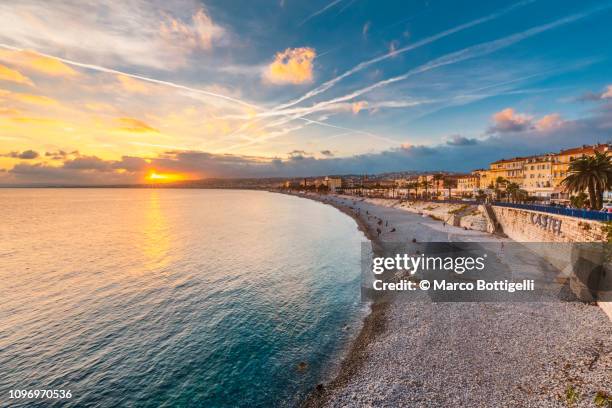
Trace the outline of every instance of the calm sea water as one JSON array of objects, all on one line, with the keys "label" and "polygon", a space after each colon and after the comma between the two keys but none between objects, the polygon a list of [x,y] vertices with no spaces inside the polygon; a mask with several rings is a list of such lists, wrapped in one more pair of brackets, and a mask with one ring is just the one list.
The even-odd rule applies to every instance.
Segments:
[{"label": "calm sea water", "polygon": [[[344,326],[356,329],[364,310],[359,297],[359,251],[363,236],[349,217],[326,205],[298,198],[264,192],[209,190],[81,189],[0,189],[2,220],[0,227],[0,406],[100,406],[104,407],[217,406],[293,406],[324,376],[352,335]],[[60,401],[8,400],[10,389],[71,389],[72,399]],[[309,366],[302,372],[295,367],[302,361]]]}]

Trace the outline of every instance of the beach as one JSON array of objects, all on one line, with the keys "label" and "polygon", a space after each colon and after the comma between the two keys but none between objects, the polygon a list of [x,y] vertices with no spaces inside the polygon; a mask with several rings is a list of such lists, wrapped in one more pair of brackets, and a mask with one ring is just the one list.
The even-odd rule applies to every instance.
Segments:
[{"label": "beach", "polygon": [[[328,383],[318,385],[303,405],[307,407],[378,406],[543,406],[593,406],[598,396],[610,394],[610,373],[612,369],[612,325],[603,311],[593,304],[577,302],[464,302],[434,303],[424,296],[418,300],[399,297],[373,304],[371,313],[365,320],[362,330],[354,341],[336,377]],[[309,194],[301,196],[332,205],[352,217],[372,242],[373,250],[385,242],[408,242],[415,239],[421,242],[463,241],[480,242],[511,241],[506,238],[479,231],[452,226],[441,220],[407,211],[397,205],[398,200],[382,199],[363,199],[346,196]]]}]

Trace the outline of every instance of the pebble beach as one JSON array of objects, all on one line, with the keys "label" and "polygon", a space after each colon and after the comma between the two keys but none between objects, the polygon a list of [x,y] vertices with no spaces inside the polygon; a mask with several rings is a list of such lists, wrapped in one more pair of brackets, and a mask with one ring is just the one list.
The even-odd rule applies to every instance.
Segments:
[{"label": "pebble beach", "polygon": [[[353,343],[336,376],[329,382],[316,387],[303,405],[310,407],[335,407],[356,406],[379,407],[414,406],[423,407],[458,406],[499,407],[580,407],[609,406],[612,389],[612,325],[606,314],[595,305],[579,302],[433,302],[424,296],[420,299],[398,297],[372,304],[372,313],[365,319],[362,330]],[[510,239],[479,231],[450,226],[442,220],[407,211],[399,206],[397,200],[381,199],[364,199],[347,196],[313,194],[304,196],[333,206],[353,217],[371,241],[374,249],[379,243],[417,240],[421,242],[464,241],[480,242],[505,241]]]}]

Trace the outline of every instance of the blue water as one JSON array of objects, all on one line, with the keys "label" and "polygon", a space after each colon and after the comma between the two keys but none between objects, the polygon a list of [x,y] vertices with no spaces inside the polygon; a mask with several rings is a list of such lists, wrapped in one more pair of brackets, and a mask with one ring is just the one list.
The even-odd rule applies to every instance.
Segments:
[{"label": "blue water", "polygon": [[[3,210],[0,247],[0,406],[213,407],[295,406],[329,371],[354,334],[363,313],[359,290],[359,250],[364,237],[350,218],[335,209],[312,201],[267,192],[208,190],[99,189],[0,189],[0,206]],[[70,389],[71,400],[9,400],[9,389]],[[305,361],[308,367],[301,372],[296,366]]]}]

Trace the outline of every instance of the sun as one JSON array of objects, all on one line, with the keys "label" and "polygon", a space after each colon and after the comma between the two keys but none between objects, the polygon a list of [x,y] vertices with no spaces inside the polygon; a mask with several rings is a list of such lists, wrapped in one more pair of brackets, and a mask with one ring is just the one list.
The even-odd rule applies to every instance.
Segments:
[{"label": "sun", "polygon": [[152,170],[147,174],[146,179],[151,182],[159,183],[170,182],[181,181],[187,179],[184,175],[173,173],[160,173],[154,170]]}]

